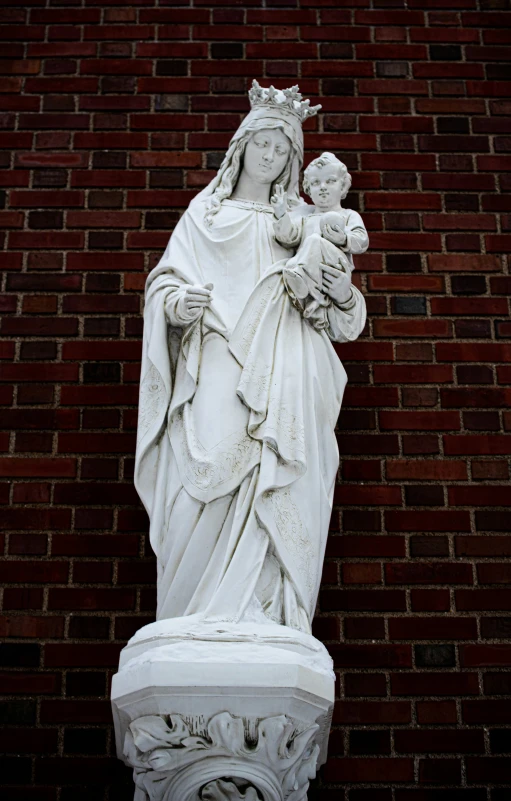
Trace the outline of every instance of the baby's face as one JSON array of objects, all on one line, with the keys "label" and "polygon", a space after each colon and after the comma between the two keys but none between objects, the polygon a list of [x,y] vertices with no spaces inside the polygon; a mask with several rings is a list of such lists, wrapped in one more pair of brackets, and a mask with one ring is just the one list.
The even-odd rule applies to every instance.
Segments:
[{"label": "baby's face", "polygon": [[320,210],[325,211],[339,207],[344,187],[344,183],[339,165],[333,164],[328,164],[322,167],[313,167],[307,172],[310,190],[309,194],[315,205]]}]

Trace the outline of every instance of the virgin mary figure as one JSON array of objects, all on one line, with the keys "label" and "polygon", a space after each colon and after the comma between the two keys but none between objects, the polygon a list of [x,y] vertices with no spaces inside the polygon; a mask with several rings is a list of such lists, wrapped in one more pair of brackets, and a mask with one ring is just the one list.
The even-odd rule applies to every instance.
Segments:
[{"label": "virgin mary figure", "polygon": [[[332,298],[326,329],[316,330],[293,304],[282,279],[282,270],[291,254],[274,237],[271,198],[278,183],[284,187],[291,206],[299,205],[298,182],[303,160],[302,121],[318,111],[302,99],[297,86],[287,90],[263,89],[255,81],[249,95],[252,108],[231,140],[226,156],[211,183],[192,201],[175,228],[161,260],[148,276],[145,298],[143,349],[135,485],[150,517],[150,538],[158,563],[158,619],[195,615],[213,621],[278,623],[309,633],[318,593],[338,465],[338,451],[334,433],[347,377],[331,343],[357,339],[366,321],[363,295],[351,284],[349,273],[325,274],[324,291]],[[367,248],[355,229],[350,235],[350,252]]]}]

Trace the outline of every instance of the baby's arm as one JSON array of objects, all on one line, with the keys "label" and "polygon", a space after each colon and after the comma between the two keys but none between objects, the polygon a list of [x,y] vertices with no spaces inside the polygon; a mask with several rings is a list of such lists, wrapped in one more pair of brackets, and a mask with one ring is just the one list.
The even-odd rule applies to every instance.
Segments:
[{"label": "baby's arm", "polygon": [[273,208],[274,216],[274,230],[275,236],[278,242],[286,247],[295,247],[300,243],[302,229],[301,220],[294,222],[291,218],[287,208],[287,194],[281,184],[277,184],[274,195],[270,199]]},{"label": "baby's arm", "polygon": [[347,238],[345,230],[345,220],[343,216],[335,212],[328,212],[322,219],[320,224],[322,236],[335,245],[341,247],[346,244]]},{"label": "baby's arm", "polygon": [[345,226],[346,242],[340,246],[342,250],[349,253],[356,254],[365,252],[369,244],[369,240],[366,228],[360,215],[356,212],[352,210],[348,210],[348,215]]},{"label": "baby's arm", "polygon": [[287,211],[280,219],[274,218],[274,230],[275,236],[278,242],[286,247],[292,248],[296,247],[300,244],[302,232],[302,224],[303,220],[300,218],[293,220]]}]

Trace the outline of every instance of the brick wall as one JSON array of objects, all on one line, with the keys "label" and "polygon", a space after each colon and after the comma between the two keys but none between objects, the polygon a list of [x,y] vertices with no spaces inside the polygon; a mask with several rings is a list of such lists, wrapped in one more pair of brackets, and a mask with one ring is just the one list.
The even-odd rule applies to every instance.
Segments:
[{"label": "brick wall", "polygon": [[133,796],[130,772],[114,759],[108,687],[121,647],[135,630],[155,617],[155,566],[146,537],[146,521],[132,484],[144,280],[161,255],[180,212],[215,172],[231,134],[247,109],[246,90],[252,77],[284,87],[298,80],[302,91],[323,104],[324,112],[306,125],[307,160],[329,148],[345,159],[354,178],[348,205],[362,212],[371,236],[371,250],[357,261],[357,279],[368,300],[369,324],[360,341],[337,348],[351,377],[338,429],[342,463],[316,630],[332,652],[340,676],[329,760],[309,796],[324,801],[502,801],[511,794],[511,564],[509,461],[511,450],[511,325],[508,319],[510,202],[499,192],[511,188],[510,89],[506,82],[510,16],[505,0],[261,0],[183,3],[176,0],[29,0],[19,4],[0,2],[0,179],[2,290],[0,301],[0,525],[4,542],[1,677],[3,730],[0,775],[7,801],[125,801]]}]

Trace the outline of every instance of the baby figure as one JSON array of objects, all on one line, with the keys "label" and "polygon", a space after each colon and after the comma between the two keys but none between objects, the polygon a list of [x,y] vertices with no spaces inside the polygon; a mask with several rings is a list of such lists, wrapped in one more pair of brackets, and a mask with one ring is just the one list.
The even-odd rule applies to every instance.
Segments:
[{"label": "baby figure", "polygon": [[[314,200],[314,206],[305,203],[288,212],[287,195],[281,185],[277,185],[271,200],[275,217],[274,230],[277,241],[285,247],[298,248],[296,254],[288,260],[283,272],[284,282],[293,302],[314,327],[319,329],[328,327],[328,308],[332,303],[332,299],[328,294],[328,287],[332,277],[338,271],[351,274],[354,268],[352,254],[365,252],[369,244],[367,232],[358,212],[342,208],[341,200],[345,198],[351,185],[351,178],[345,165],[331,153],[325,152],[308,166],[304,174],[303,190]],[[325,265],[330,268],[328,276],[324,269]]]}]

